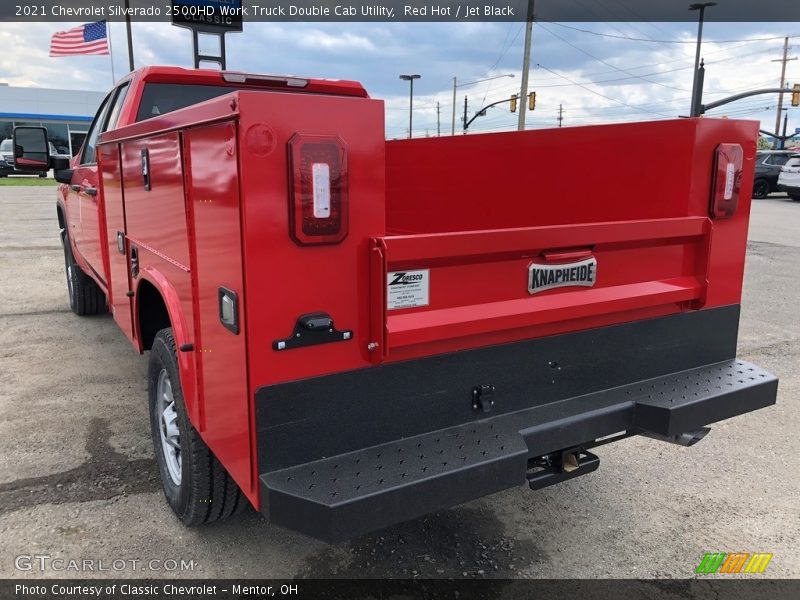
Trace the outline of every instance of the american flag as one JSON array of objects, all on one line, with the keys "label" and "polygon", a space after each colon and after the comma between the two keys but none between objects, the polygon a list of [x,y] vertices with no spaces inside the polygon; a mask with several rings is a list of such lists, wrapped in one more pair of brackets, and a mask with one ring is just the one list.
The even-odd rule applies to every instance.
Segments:
[{"label": "american flag", "polygon": [[108,55],[109,52],[106,21],[100,21],[79,26],[67,31],[55,33],[51,41],[50,56],[54,57],[78,55]]}]

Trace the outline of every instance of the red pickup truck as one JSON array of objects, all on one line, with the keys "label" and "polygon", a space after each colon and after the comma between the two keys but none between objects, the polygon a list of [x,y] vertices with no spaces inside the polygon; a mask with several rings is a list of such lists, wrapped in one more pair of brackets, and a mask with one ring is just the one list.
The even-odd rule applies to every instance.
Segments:
[{"label": "red pickup truck", "polygon": [[[71,308],[80,316],[109,312],[138,352],[150,351],[148,391],[154,447],[167,500],[184,524],[197,525],[228,517],[249,502],[273,522],[333,542],[526,483],[534,490],[596,470],[595,447],[638,434],[690,446],[706,434],[708,424],[770,405],[776,401],[777,378],[735,355],[758,123],[750,121],[690,119],[395,141],[384,140],[384,106],[354,82],[153,67],[132,73],[118,84],[102,104],[81,152],[69,165],[48,155],[44,129],[19,127],[15,132],[15,167],[33,172],[55,167],[60,186],[57,202]],[[619,162],[633,165],[620,186]],[[551,161],[552,155],[571,155],[574,161]]]}]

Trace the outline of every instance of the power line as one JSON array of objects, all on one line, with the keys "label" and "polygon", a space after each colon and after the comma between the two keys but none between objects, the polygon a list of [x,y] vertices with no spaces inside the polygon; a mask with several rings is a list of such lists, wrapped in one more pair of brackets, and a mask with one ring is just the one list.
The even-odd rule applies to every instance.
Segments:
[{"label": "power line", "polygon": [[[642,38],[625,36],[603,33],[566,25],[557,22],[540,20],[556,26],[597,36],[632,41],[671,44],[696,44],[696,40],[669,40],[646,38]],[[708,43],[715,43],[719,44],[726,43],[754,42],[759,41],[770,41],[784,38],[785,36],[776,36],[761,38],[753,38],[729,40],[704,40]],[[800,33],[787,36],[793,38],[800,37]]]},{"label": "power line", "polygon": [[520,24],[514,37],[506,47],[506,42],[508,39],[510,32],[512,28],[515,23],[510,23],[506,34],[506,38],[503,43],[500,55],[492,66],[488,71],[490,71],[496,67],[514,44],[523,28],[524,24]]},{"label": "power line", "polygon": [[576,82],[563,75],[560,74],[538,63],[537,66],[555,75],[563,78],[571,83],[596,95],[607,99],[617,103],[634,109],[635,110],[665,117],[668,116],[657,112],[641,109],[617,99],[603,94],[586,86]]},{"label": "power line", "polygon": [[[637,75],[632,76],[598,80],[591,80],[583,82],[586,85],[592,84],[595,85],[605,83],[609,83],[644,77],[662,75],[692,69],[692,65],[681,67]],[[763,49],[754,52],[732,55],[714,62],[714,64],[735,60],[764,53],[773,49]],[[658,63],[629,67],[628,70],[657,66],[677,62],[686,62],[687,59],[680,59],[672,61],[667,61],[663,63]],[[537,83],[537,88],[547,88],[570,87],[574,84],[547,84]],[[584,76],[588,77],[615,72],[619,72],[618,68],[613,71],[608,71],[589,73]],[[564,78],[560,76],[556,78],[537,79],[538,82],[545,81],[552,81]],[[500,89],[512,89],[511,87]]]},{"label": "power line", "polygon": [[634,74],[627,70],[618,67],[594,55],[570,42],[570,41],[544,27],[541,23],[539,27],[577,50],[599,62],[616,70],[647,82],[653,84],[683,92],[688,92],[688,90],[683,89],[647,79],[643,76]]},{"label": "power line", "polygon": [[[636,66],[628,67],[629,70],[634,70],[642,68],[647,68],[676,63],[681,62],[690,62],[691,58],[682,58]],[[730,51],[757,43],[764,43],[762,42],[748,42],[737,46],[704,52],[705,57],[722,52],[730,53]],[[726,58],[714,62],[722,62],[738,58],[755,55],[773,49],[771,48],[750,53],[735,55],[730,55]],[[616,71],[616,69],[612,71],[604,71],[587,74],[587,76],[601,75],[611,73]],[[688,69],[693,68],[693,66],[682,67]]]}]

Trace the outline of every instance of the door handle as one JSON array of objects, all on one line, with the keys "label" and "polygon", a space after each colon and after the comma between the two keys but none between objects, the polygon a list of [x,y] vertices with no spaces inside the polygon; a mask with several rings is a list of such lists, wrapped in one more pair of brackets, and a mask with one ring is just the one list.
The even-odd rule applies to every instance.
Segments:
[{"label": "door handle", "polygon": [[82,186],[75,184],[71,184],[70,187],[71,191],[80,193],[82,189]]},{"label": "door handle", "polygon": [[97,196],[97,188],[93,187],[85,187],[83,190],[85,194],[86,194],[93,197]]}]

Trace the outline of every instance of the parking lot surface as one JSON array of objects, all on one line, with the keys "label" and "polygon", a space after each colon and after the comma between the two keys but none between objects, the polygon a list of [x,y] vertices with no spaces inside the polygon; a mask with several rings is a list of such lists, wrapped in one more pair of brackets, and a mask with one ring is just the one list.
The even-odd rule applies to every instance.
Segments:
[{"label": "parking lot surface", "polygon": [[[332,547],[271,525],[252,510],[230,522],[194,530],[183,528],[163,500],[152,452],[145,389],[147,356],[137,356],[109,315],[82,319],[69,312],[55,212],[55,188],[0,188],[0,546],[0,577],[177,577],[583,577],[691,577],[705,552],[773,552],[767,573],[774,577],[800,577],[800,314],[800,205],[778,195],[753,203],[738,354],[780,376],[778,405],[715,425],[706,440],[689,449],[637,437],[598,449],[602,464],[597,472],[536,493],[521,487]],[[40,567],[24,558],[36,555],[95,561],[93,570],[79,572]],[[124,568],[98,571],[101,560]]]}]

